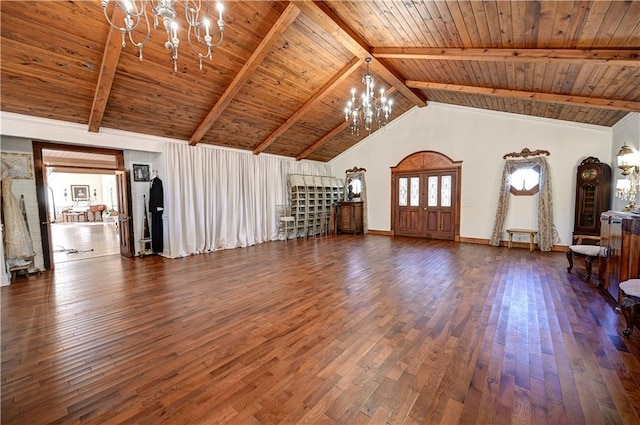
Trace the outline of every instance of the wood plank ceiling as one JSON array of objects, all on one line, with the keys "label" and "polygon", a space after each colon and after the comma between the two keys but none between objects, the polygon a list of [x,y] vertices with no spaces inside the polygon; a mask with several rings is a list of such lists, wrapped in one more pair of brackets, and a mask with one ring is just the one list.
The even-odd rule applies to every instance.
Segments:
[{"label": "wood plank ceiling", "polygon": [[83,124],[91,131],[109,128],[180,139],[195,144],[209,144],[326,162],[366,137],[366,131],[354,136],[344,121],[343,109],[352,86],[361,91],[365,57],[374,57],[371,65],[377,84],[392,90],[395,119],[414,106],[422,107],[429,101],[612,127],[629,112],[640,112],[640,1],[397,1],[393,0],[309,2],[225,1],[225,40],[200,72],[197,60],[182,34],[176,74],[164,44],[165,30],[154,30],[140,62],[138,49],[128,43],[122,49],[120,33],[109,29],[99,1],[1,1],[1,110]]}]

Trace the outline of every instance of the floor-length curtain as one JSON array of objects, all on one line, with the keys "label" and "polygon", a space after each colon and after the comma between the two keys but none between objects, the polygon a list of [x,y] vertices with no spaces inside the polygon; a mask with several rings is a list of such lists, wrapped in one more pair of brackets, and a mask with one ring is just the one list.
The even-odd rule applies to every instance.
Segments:
[{"label": "floor-length curtain", "polygon": [[547,161],[544,157],[515,160],[507,160],[504,167],[499,195],[498,203],[490,244],[494,246],[500,246],[502,233],[509,205],[510,196],[511,174],[519,169],[526,169],[535,167],[539,167],[539,187],[538,210],[538,226],[539,246],[541,251],[551,251],[553,245],[557,240],[557,232],[553,220],[553,211],[551,178]]},{"label": "floor-length curtain", "polygon": [[300,173],[327,176],[330,169],[326,164],[307,162],[297,162],[292,159],[264,155],[256,156],[250,153],[214,148],[168,143],[165,148],[167,176],[165,219],[167,223],[167,232],[165,254],[172,258],[229,248],[244,247],[277,239],[276,205],[287,203],[288,193],[286,180],[289,173]]}]

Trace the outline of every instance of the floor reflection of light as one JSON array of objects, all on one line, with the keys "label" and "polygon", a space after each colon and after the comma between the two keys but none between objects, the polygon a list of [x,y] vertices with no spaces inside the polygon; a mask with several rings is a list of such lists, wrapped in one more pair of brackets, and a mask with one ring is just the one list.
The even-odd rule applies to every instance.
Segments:
[{"label": "floor reflection of light", "polygon": [[53,261],[56,265],[65,262],[116,254],[120,253],[118,229],[116,228],[114,223],[92,222],[81,222],[79,223],[55,223],[51,225],[53,257]]}]

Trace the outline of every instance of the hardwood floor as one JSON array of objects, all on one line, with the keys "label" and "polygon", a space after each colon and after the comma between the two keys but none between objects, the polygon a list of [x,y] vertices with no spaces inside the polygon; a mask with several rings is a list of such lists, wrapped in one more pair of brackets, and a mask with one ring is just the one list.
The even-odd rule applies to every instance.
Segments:
[{"label": "hardwood floor", "polygon": [[397,424],[635,424],[640,423],[640,332],[636,329],[630,339],[620,336],[625,323],[595,286],[568,272],[565,254],[385,236],[345,236],[280,242],[172,260],[156,256],[132,259],[115,256],[60,264],[55,271],[2,288],[2,424],[80,423],[85,424],[192,424],[215,423],[252,424]]}]

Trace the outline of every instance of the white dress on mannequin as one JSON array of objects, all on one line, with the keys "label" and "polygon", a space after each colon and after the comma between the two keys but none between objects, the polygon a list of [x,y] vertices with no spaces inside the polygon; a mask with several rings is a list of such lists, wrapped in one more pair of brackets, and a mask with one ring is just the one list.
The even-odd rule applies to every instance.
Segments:
[{"label": "white dress on mannequin", "polygon": [[27,258],[29,263],[34,255],[33,244],[29,231],[20,207],[19,201],[12,190],[13,179],[10,175],[9,171],[6,166],[7,164],[3,162],[2,167],[2,179],[1,183],[2,193],[4,252],[8,266],[20,265],[24,264]]}]

